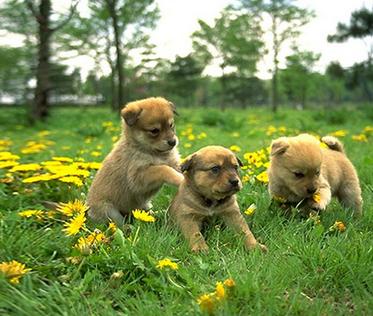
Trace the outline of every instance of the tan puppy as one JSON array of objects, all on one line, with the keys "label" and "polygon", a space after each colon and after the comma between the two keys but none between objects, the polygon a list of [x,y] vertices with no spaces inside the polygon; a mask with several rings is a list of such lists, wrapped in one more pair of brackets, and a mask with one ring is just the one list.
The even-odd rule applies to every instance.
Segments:
[{"label": "tan puppy", "polygon": [[96,175],[90,188],[88,195],[89,216],[96,221],[106,221],[110,219],[119,225],[123,223],[124,216],[130,214],[131,210],[147,208],[151,198],[160,188],[163,184],[167,183],[177,186],[183,181],[183,176],[179,171],[179,155],[176,148],[177,140],[174,123],[174,107],[172,103],[163,98],[158,97],[141,100],[129,103],[122,109],[121,114],[123,121],[123,132],[120,139],[104,161],[102,167]]},{"label": "tan puppy", "polygon": [[[353,209],[357,215],[361,215],[362,211],[362,204],[361,191],[357,174],[355,169],[345,154],[342,143],[334,137],[330,136],[323,137],[321,141],[327,145],[327,148],[322,148],[320,142],[314,137],[308,134],[302,134],[295,137],[281,137],[273,141],[271,147],[271,160],[268,173],[269,179],[269,192],[272,197],[282,199],[296,203],[306,200],[309,207],[320,210],[324,210],[331,200],[331,196],[336,196],[343,205]],[[319,200],[313,197],[315,193],[319,196]]]},{"label": "tan puppy", "polygon": [[262,250],[266,250],[265,246],[258,243],[248,226],[240,211],[235,195],[242,187],[238,172],[240,162],[230,150],[220,146],[208,146],[201,149],[187,158],[183,163],[181,168],[184,173],[185,179],[180,186],[178,192],[169,209],[170,216],[177,224],[188,241],[192,251],[207,251],[208,247],[200,231],[203,220],[215,215],[222,217],[225,223],[244,237],[245,246],[249,249],[259,246]]}]

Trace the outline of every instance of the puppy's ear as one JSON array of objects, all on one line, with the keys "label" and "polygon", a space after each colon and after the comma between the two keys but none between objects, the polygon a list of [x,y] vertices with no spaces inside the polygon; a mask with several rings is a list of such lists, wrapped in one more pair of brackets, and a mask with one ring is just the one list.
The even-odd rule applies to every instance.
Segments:
[{"label": "puppy's ear", "polygon": [[281,137],[277,139],[273,141],[272,140],[271,149],[271,154],[272,156],[276,155],[280,155],[284,153],[285,153],[289,146],[289,144],[286,138],[287,137]]},{"label": "puppy's ear", "polygon": [[177,111],[176,110],[176,106],[174,105],[175,104],[169,101],[169,104],[174,114],[175,115],[179,115]]},{"label": "puppy's ear", "polygon": [[137,120],[139,116],[142,111],[142,107],[141,109],[138,105],[131,105],[129,104],[121,110],[121,115],[127,124],[127,125],[132,126],[134,125]]},{"label": "puppy's ear", "polygon": [[244,166],[243,165],[242,161],[236,156],[237,161],[240,167]]},{"label": "puppy's ear", "polygon": [[188,171],[192,168],[193,162],[194,158],[195,160],[195,155],[190,155],[192,156],[189,156],[185,159],[181,165],[181,171],[183,172]]}]

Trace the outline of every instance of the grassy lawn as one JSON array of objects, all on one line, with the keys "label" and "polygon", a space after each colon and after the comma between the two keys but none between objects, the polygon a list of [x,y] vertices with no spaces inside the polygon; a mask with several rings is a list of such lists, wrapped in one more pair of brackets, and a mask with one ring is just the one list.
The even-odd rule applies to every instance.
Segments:
[{"label": "grassy lawn", "polygon": [[[205,234],[210,250],[207,254],[192,254],[182,236],[168,221],[166,210],[175,192],[174,188],[164,187],[153,202],[156,221],[152,223],[134,220],[126,225],[122,232],[103,225],[96,226],[87,219],[85,226],[74,235],[67,235],[66,226],[76,216],[61,212],[49,212],[40,202],[44,200],[67,202],[77,200],[83,201],[98,165],[89,163],[102,161],[120,134],[120,119],[105,109],[64,108],[56,109],[48,122],[31,128],[25,125],[22,110],[0,109],[0,264],[16,260],[30,270],[19,278],[13,273],[13,278],[0,273],[0,315],[194,315],[208,312],[197,303],[202,294],[216,293],[204,296],[206,304],[211,303],[211,312],[220,315],[320,315],[371,314],[373,309],[373,197],[373,131],[365,127],[373,125],[373,112],[370,105],[363,109],[352,108],[298,111],[284,108],[275,116],[266,109],[229,110],[223,111],[199,108],[181,109],[177,122],[180,152],[183,157],[206,145],[217,144],[233,148],[247,165],[242,171],[244,186],[238,197],[243,212],[254,202],[257,210],[251,215],[243,214],[256,237],[270,249],[268,254],[245,251],[241,240],[216,221],[206,228]],[[320,218],[301,218],[294,209],[294,216],[284,216],[279,207],[270,201],[266,184],[256,179],[265,169],[266,159],[250,164],[246,153],[261,151],[265,154],[272,138],[306,132],[323,135],[337,131],[345,145],[346,151],[356,168],[360,177],[364,202],[364,216],[359,219],[354,218],[334,200]],[[177,264],[177,269],[158,267],[159,260],[167,258]],[[333,226],[337,220],[343,222],[347,229],[341,231]],[[235,286],[223,285],[224,294],[220,283],[233,278]],[[47,173],[43,181],[31,177]],[[35,210],[39,212],[19,213],[26,210]],[[60,171],[58,178],[52,176]]]}]

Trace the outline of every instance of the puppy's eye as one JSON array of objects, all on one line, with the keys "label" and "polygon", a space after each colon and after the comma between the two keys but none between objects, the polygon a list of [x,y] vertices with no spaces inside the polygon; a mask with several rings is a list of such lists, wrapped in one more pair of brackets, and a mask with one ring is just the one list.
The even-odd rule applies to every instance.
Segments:
[{"label": "puppy's eye", "polygon": [[304,174],[300,172],[294,172],[295,177],[299,179],[304,177]]},{"label": "puppy's eye", "polygon": [[210,169],[213,174],[215,174],[219,173],[220,169],[221,169],[220,166],[215,166]]},{"label": "puppy's eye", "polygon": [[155,128],[148,131],[153,135],[156,135],[161,131],[157,128]]},{"label": "puppy's eye", "polygon": [[174,122],[173,122],[171,123],[170,124],[170,128],[173,129],[175,125],[174,126]]}]

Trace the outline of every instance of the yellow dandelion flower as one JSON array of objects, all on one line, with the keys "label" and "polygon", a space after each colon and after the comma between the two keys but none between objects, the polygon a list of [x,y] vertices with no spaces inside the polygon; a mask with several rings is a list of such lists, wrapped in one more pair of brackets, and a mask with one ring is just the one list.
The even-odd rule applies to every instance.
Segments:
[{"label": "yellow dandelion flower", "polygon": [[195,138],[196,138],[194,134],[189,134],[187,137],[188,140],[191,141],[195,140]]},{"label": "yellow dandelion flower", "polygon": [[74,246],[81,254],[86,255],[90,255],[92,252],[91,245],[87,239],[83,237],[80,237],[78,240],[78,241]]},{"label": "yellow dandelion flower", "polygon": [[338,230],[339,232],[343,232],[347,229],[346,228],[345,224],[341,221],[335,221],[334,225],[332,227],[335,229],[333,230]]},{"label": "yellow dandelion flower", "polygon": [[314,202],[319,203],[320,203],[321,199],[321,197],[320,193],[316,193],[314,194],[313,194],[312,198]]},{"label": "yellow dandelion flower", "polygon": [[117,142],[119,138],[118,136],[113,136],[111,139],[113,143]]},{"label": "yellow dandelion flower", "polygon": [[185,147],[183,148],[190,148],[193,146],[189,143],[185,143],[183,146]]},{"label": "yellow dandelion flower", "polygon": [[29,141],[26,145],[26,146],[21,149],[21,152],[24,154],[29,154],[38,153],[47,148],[47,145],[42,143],[38,143],[34,141]]},{"label": "yellow dandelion flower", "polygon": [[231,288],[235,286],[236,285],[234,280],[231,278],[229,278],[224,281],[224,285],[228,288]]},{"label": "yellow dandelion flower", "polygon": [[112,233],[116,233],[115,232],[117,229],[117,227],[115,223],[111,222],[110,221],[108,228]]},{"label": "yellow dandelion flower", "polygon": [[47,130],[43,130],[41,131],[37,134],[39,137],[43,137],[47,136],[51,134],[51,132]]},{"label": "yellow dandelion flower", "polygon": [[373,126],[366,126],[365,128],[364,126],[363,132],[367,134],[373,133]]},{"label": "yellow dandelion flower", "polygon": [[358,135],[353,135],[352,138],[353,140],[361,142],[367,142],[368,140],[366,135],[364,134],[360,134]]},{"label": "yellow dandelion flower", "polygon": [[231,145],[229,149],[234,152],[240,152],[241,150],[241,148],[240,147],[236,145]]},{"label": "yellow dandelion flower", "polygon": [[42,219],[45,214],[45,212],[40,210],[33,210],[29,209],[31,210],[26,210],[18,212],[18,215],[21,217],[29,218],[34,216],[38,218],[38,219]]},{"label": "yellow dandelion flower", "polygon": [[52,157],[52,160],[61,162],[65,162],[69,163],[73,162],[73,159],[69,157],[57,156],[56,157]]},{"label": "yellow dandelion flower", "polygon": [[252,203],[244,212],[245,214],[250,216],[254,214],[257,208],[255,204],[256,203]]},{"label": "yellow dandelion flower", "polygon": [[1,153],[0,151],[0,161],[4,161],[7,160],[5,161],[14,160],[18,160],[21,158],[17,155],[15,155],[10,152],[6,151],[2,151]]},{"label": "yellow dandelion flower", "polygon": [[98,151],[93,151],[89,154],[94,157],[98,157],[102,155],[102,153]]},{"label": "yellow dandelion flower", "polygon": [[268,181],[268,176],[267,171],[263,171],[263,172],[256,176],[256,179],[261,182],[264,183],[268,183],[269,179]]},{"label": "yellow dandelion flower", "polygon": [[201,310],[208,312],[210,314],[212,314],[215,308],[216,303],[216,299],[214,294],[212,293],[208,293],[210,294],[204,294],[200,296],[197,300],[197,302],[199,305]]},{"label": "yellow dandelion flower", "polygon": [[25,268],[25,264],[20,263],[15,260],[13,260],[9,262],[4,262],[0,263],[0,273],[1,273],[7,278],[10,283],[17,284],[19,283],[19,279],[24,275],[30,271],[32,270],[28,268]]},{"label": "yellow dandelion flower", "polygon": [[50,174],[47,173],[47,174],[40,175],[27,178],[26,178],[21,181],[24,183],[32,183],[46,181],[54,180],[60,177],[58,175],[54,175]]},{"label": "yellow dandelion flower", "polygon": [[172,269],[173,270],[177,270],[178,268],[178,264],[174,262],[167,258],[161,260],[159,260],[156,266],[157,268],[162,269],[166,267],[168,267]]},{"label": "yellow dandelion flower", "polygon": [[249,182],[251,178],[250,175],[244,175],[242,178],[242,182],[245,183]]},{"label": "yellow dandelion flower", "polygon": [[203,139],[207,137],[207,134],[205,132],[201,132],[201,133],[197,135],[197,139]]},{"label": "yellow dandelion flower", "polygon": [[67,203],[59,203],[58,208],[57,206],[57,211],[61,212],[64,215],[70,217],[76,214],[84,213],[86,212],[88,208],[86,204],[85,206],[85,203],[79,200],[75,200]]},{"label": "yellow dandelion flower", "polygon": [[215,294],[218,300],[222,300],[224,299],[226,295],[224,286],[222,282],[218,281],[216,284],[216,287]]},{"label": "yellow dandelion flower", "polygon": [[267,127],[266,133],[269,137],[270,136],[276,132],[277,130],[277,128],[271,125]]},{"label": "yellow dandelion flower", "polygon": [[135,219],[146,222],[155,222],[156,218],[151,215],[147,212],[143,210],[138,210],[137,208],[136,210],[132,211],[132,213]]},{"label": "yellow dandelion flower", "polygon": [[65,227],[63,230],[66,234],[68,236],[76,235],[84,225],[84,224],[86,220],[85,213],[80,213],[69,222],[65,223],[64,226]]},{"label": "yellow dandelion flower", "polygon": [[9,170],[11,172],[22,172],[33,171],[37,171],[41,169],[41,166],[39,164],[35,163],[30,163],[26,164],[20,164],[16,166]]},{"label": "yellow dandelion flower", "polygon": [[45,161],[41,163],[43,166],[60,166],[63,164],[59,161]]},{"label": "yellow dandelion flower", "polygon": [[78,187],[83,185],[83,183],[81,179],[75,176],[68,176],[64,177],[57,179],[62,182],[75,184],[77,187],[78,185]]},{"label": "yellow dandelion flower", "polygon": [[338,137],[344,137],[346,136],[348,132],[345,130],[338,130],[336,131],[328,134],[331,136]]},{"label": "yellow dandelion flower", "polygon": [[91,169],[97,170],[101,168],[102,167],[102,163],[96,162],[91,162],[89,163],[88,164],[88,168]]},{"label": "yellow dandelion flower", "polygon": [[19,165],[19,163],[15,161],[0,161],[0,169],[10,168],[15,166]]}]

